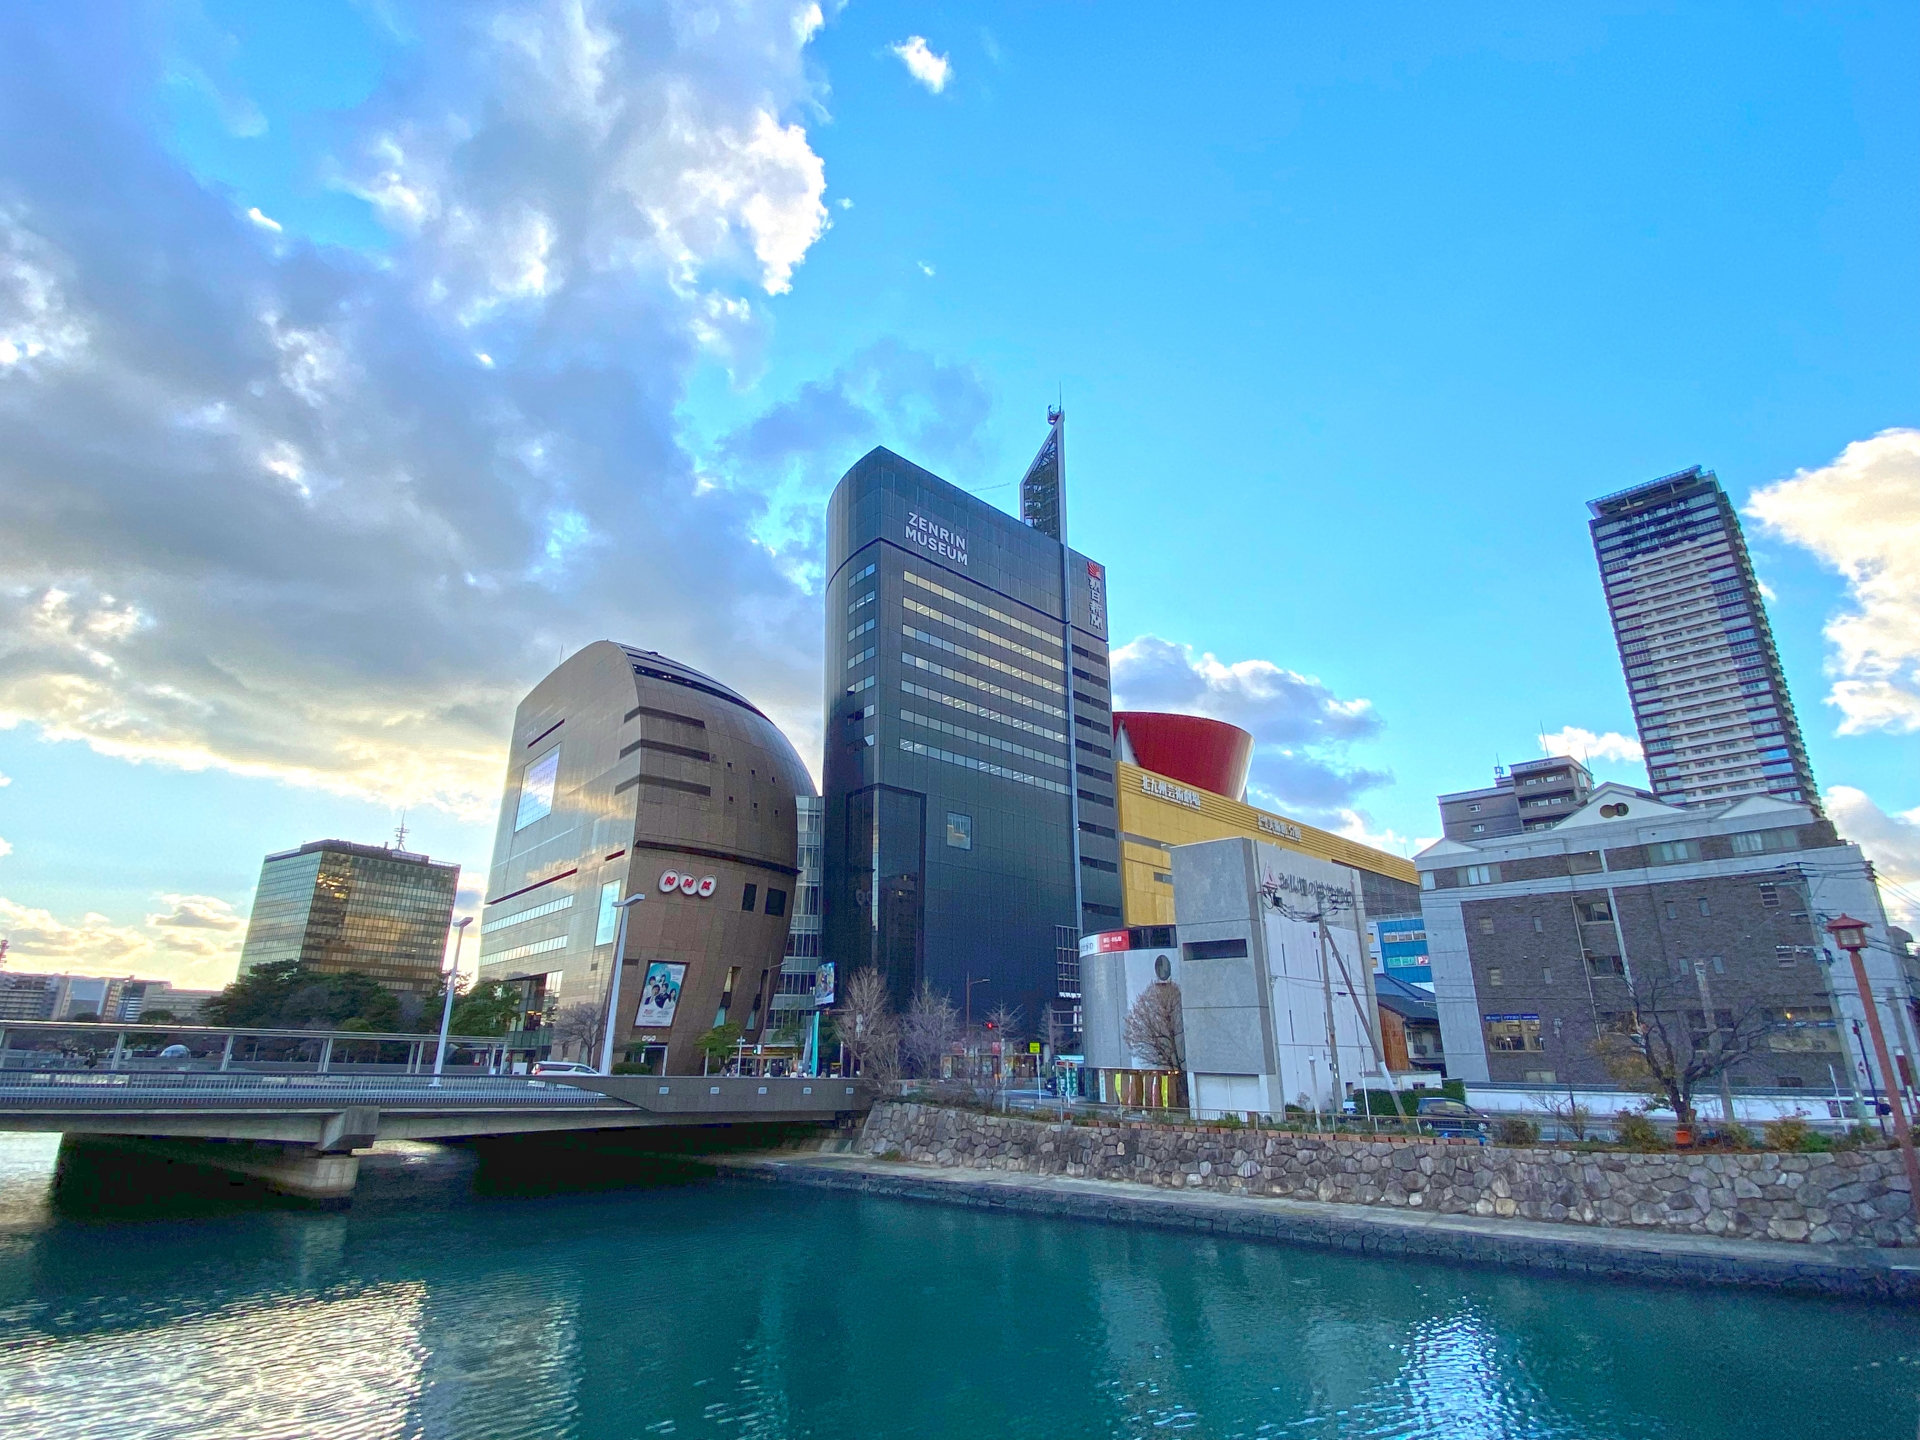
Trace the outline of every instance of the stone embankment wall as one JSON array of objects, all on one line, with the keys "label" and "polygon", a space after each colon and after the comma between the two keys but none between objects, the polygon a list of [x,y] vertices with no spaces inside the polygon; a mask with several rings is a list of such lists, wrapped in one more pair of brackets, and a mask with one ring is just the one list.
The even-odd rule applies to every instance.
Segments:
[{"label": "stone embankment wall", "polygon": [[1816,1154],[1578,1152],[1550,1147],[1510,1148],[1455,1140],[1331,1138],[1298,1133],[1147,1124],[1072,1125],[907,1103],[876,1104],[861,1133],[859,1152],[949,1167],[1056,1175],[1223,1192],[1737,1238],[1767,1238],[1789,1242],[1891,1246],[1916,1244],[1907,1180],[1897,1151]]}]

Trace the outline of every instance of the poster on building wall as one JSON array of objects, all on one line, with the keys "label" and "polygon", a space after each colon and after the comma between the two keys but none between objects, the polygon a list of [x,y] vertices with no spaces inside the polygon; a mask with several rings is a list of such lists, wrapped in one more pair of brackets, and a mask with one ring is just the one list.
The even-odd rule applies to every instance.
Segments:
[{"label": "poster on building wall", "polygon": [[648,965],[635,1024],[638,1028],[670,1026],[673,1021],[687,965],[653,962]]},{"label": "poster on building wall", "polygon": [[817,966],[813,995],[813,1006],[817,1009],[830,1007],[836,1003],[835,962],[822,962]]}]

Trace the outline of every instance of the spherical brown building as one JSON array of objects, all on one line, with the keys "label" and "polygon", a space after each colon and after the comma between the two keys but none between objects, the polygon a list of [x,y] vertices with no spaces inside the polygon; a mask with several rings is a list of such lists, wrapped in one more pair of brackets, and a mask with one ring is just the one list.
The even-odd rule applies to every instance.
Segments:
[{"label": "spherical brown building", "polygon": [[719,1023],[738,1023],[750,1044],[766,1032],[797,893],[796,797],[816,794],[807,771],[780,730],[738,692],[665,656],[610,642],[595,642],[570,657],[535,687],[518,708],[481,927],[481,979],[507,981],[522,992],[524,1020],[509,1044],[516,1059],[571,1058],[593,1060],[587,1022],[606,1015],[619,913],[614,902],[637,893],[647,898],[630,908],[614,1035],[614,1058],[646,1063],[657,1073],[698,1073],[703,1067],[695,1041]]}]

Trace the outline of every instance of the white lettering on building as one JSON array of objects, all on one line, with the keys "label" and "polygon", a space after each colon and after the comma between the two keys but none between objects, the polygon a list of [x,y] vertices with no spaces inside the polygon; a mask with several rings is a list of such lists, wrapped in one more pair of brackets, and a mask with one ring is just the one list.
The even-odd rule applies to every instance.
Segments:
[{"label": "white lettering on building", "polygon": [[1106,612],[1104,590],[1104,568],[1095,562],[1089,560],[1086,565],[1089,597],[1089,616],[1092,629],[1104,635],[1106,628]]},{"label": "white lettering on building", "polygon": [[968,565],[967,539],[964,534],[940,525],[915,512],[909,512],[905,536],[910,542],[931,553],[964,565]]},{"label": "white lettering on building", "polygon": [[1201,808],[1200,795],[1194,790],[1173,785],[1152,775],[1142,775],[1142,792],[1197,810]]},{"label": "white lettering on building", "polygon": [[1303,838],[1298,825],[1271,816],[1261,815],[1257,819],[1258,828],[1264,832],[1297,842]]}]

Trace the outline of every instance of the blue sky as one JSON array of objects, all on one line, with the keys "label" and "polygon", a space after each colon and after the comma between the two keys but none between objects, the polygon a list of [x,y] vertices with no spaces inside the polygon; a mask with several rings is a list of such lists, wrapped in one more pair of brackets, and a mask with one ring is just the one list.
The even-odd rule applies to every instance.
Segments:
[{"label": "blue sky", "polygon": [[[422,10],[366,4],[14,10],[15,102],[0,114],[0,191],[15,282],[0,328],[41,348],[0,373],[11,460],[0,500],[40,543],[3,554],[14,641],[0,698],[0,903],[18,963],[224,979],[263,853],[326,834],[381,840],[405,808],[413,844],[483,874],[491,836],[490,751],[517,697],[561,652],[604,635],[657,645],[764,699],[804,748],[817,747],[819,508],[834,478],[871,444],[886,443],[1000,505],[1064,395],[1074,541],[1110,567],[1114,643],[1151,636],[1116,673],[1135,703],[1189,703],[1247,722],[1264,741],[1255,781],[1282,809],[1402,848],[1436,832],[1434,797],[1538,752],[1541,730],[1633,731],[1586,533],[1585,500],[1698,462],[1773,508],[1748,529],[1817,773],[1837,819],[1895,875],[1920,880],[1920,590],[1908,537],[1920,539],[1920,272],[1911,253],[1920,207],[1920,19],[1910,6],[1682,6],[1246,7],[1193,26],[1144,7],[849,5],[814,22],[803,4],[739,10],[709,27],[690,9],[497,5]],[[1637,763],[1613,757],[1599,773],[1640,782]]]}]

